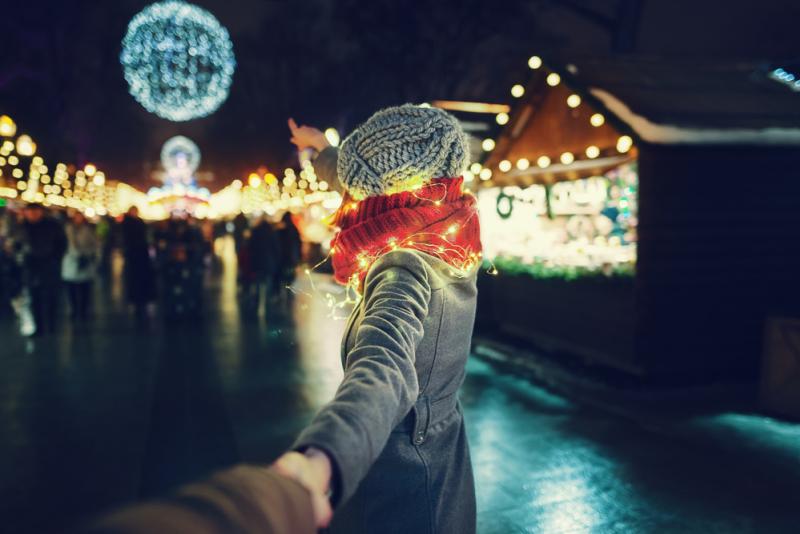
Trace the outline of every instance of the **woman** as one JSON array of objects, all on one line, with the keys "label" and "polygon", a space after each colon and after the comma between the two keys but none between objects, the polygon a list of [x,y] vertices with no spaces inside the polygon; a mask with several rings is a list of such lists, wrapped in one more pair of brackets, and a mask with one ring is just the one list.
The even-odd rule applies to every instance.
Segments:
[{"label": "woman", "polygon": [[75,211],[65,229],[67,240],[67,251],[63,258],[61,271],[62,277],[67,287],[71,315],[73,320],[80,321],[86,320],[88,316],[92,282],[96,274],[99,242],[93,226],[88,223],[82,212]]},{"label": "woman", "polygon": [[280,457],[274,466],[280,471],[299,480],[297,473],[312,473],[314,482],[305,484],[312,494],[330,490],[335,515],[330,529],[335,532],[471,533],[475,531],[475,494],[467,440],[457,392],[464,378],[476,307],[476,268],[481,254],[474,195],[462,192],[462,174],[468,161],[467,140],[458,122],[443,110],[407,105],[379,111],[345,140],[338,155],[317,130],[290,122],[294,143],[301,149],[311,146],[321,152],[316,166],[323,179],[336,158],[339,180],[345,189],[344,201],[334,220],[340,231],[332,244],[332,260],[336,279],[357,289],[363,295],[348,323],[343,341],[342,359],[346,374],[332,402],[323,408],[296,441],[295,450]]}]

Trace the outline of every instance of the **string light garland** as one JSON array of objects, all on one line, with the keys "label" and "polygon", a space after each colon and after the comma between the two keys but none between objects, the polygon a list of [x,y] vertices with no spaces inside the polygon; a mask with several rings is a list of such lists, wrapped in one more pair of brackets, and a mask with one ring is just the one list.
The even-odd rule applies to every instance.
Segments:
[{"label": "string light garland", "polygon": [[[616,147],[619,153],[628,153],[633,147],[633,141],[630,136],[624,135],[618,139]],[[778,81],[784,81],[795,82],[795,78],[791,76],[783,69],[777,69],[770,74]],[[557,87],[561,82],[561,76],[555,72],[550,72],[545,77],[545,81],[549,87]],[[566,98],[566,103],[569,108],[575,109],[583,103],[580,95],[573,93]],[[600,113],[593,113],[588,120],[593,127],[599,127],[605,124],[605,117]],[[585,149],[585,154],[588,159],[594,159],[600,156],[601,150],[597,146],[591,145]],[[534,55],[529,58],[528,65],[530,69],[537,70],[543,66],[543,60],[538,56]],[[575,155],[570,152],[565,152],[558,157],[563,165],[570,165],[576,160]],[[511,89],[512,97],[519,98],[524,95],[525,89],[521,84],[515,84]],[[504,173],[510,172],[513,166],[509,160],[502,160],[497,165],[498,170]],[[543,155],[537,159],[537,166],[543,169],[549,167],[551,163],[549,156]],[[516,164],[517,170],[524,171],[530,167],[530,161],[526,158],[519,158]],[[511,120],[507,114],[499,114],[496,118],[496,122],[501,126],[506,124]],[[568,64],[567,69],[573,75],[577,73],[577,68]],[[799,78],[796,83],[800,83]]]},{"label": "string light garland", "polygon": [[236,64],[231,41],[228,32],[210,12],[181,0],[168,0],[150,5],[132,18],[122,43],[121,62],[131,95],[148,111],[170,121],[185,121],[206,116],[216,111],[227,98]]}]

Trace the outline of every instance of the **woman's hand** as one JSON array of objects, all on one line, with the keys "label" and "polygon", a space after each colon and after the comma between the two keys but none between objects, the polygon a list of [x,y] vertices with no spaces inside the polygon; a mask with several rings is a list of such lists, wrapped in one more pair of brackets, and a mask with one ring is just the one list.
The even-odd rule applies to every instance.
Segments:
[{"label": "woman's hand", "polygon": [[272,468],[281,475],[296,481],[310,493],[312,507],[317,528],[327,527],[331,520],[333,513],[328,496],[332,471],[330,459],[324,452],[311,447],[303,454],[296,452],[286,452],[273,463]]},{"label": "woman's hand", "polygon": [[307,148],[313,148],[319,152],[330,146],[330,144],[322,131],[313,127],[304,125],[298,126],[294,119],[290,118],[287,122],[292,136],[289,140],[297,146],[299,150],[303,150]]}]

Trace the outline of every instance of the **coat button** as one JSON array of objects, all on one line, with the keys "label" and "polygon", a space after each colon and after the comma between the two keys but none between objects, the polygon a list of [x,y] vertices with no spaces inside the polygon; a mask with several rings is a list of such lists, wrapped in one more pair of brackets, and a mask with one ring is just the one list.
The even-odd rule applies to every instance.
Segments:
[{"label": "coat button", "polygon": [[416,435],[414,439],[414,444],[419,445],[423,443],[425,438],[424,433],[420,431]]}]

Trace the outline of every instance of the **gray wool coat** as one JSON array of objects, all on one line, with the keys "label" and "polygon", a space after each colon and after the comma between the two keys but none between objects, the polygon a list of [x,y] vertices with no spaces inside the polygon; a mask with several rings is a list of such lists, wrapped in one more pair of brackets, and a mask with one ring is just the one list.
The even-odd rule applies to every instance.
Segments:
[{"label": "gray wool coat", "polygon": [[345,376],[333,400],[323,408],[294,444],[299,451],[312,445],[327,452],[334,462],[334,514],[331,532],[364,533],[440,533],[469,534],[475,532],[475,492],[467,439],[457,392],[464,378],[475,314],[477,289],[474,272],[466,277],[455,272],[444,261],[420,252],[400,249],[384,255],[371,268],[366,278],[363,297],[348,321],[341,350]]}]

